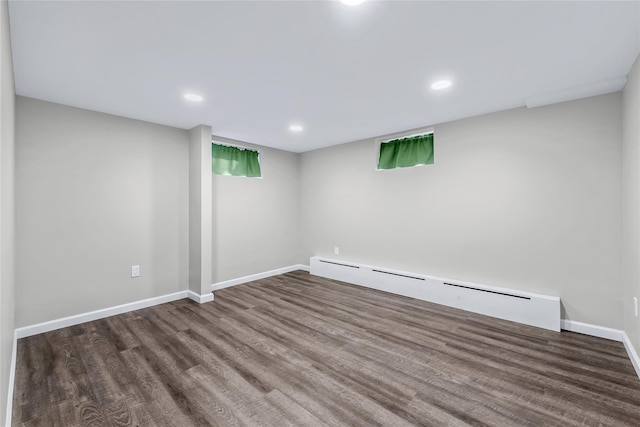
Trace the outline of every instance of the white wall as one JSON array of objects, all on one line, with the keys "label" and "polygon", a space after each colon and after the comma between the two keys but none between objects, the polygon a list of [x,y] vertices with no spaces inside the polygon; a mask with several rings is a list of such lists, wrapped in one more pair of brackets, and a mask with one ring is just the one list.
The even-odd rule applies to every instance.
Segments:
[{"label": "white wall", "polygon": [[624,329],[634,346],[636,351],[640,353],[640,321],[634,314],[633,297],[640,298],[640,56],[636,61],[628,76],[628,80],[623,93],[623,212],[623,246],[624,318]]},{"label": "white wall", "polygon": [[[21,97],[17,97],[16,115],[16,229],[18,238],[16,244],[16,323],[18,327],[188,289],[188,168],[188,131]],[[141,278],[130,278],[130,266],[141,265]]]},{"label": "white wall", "polygon": [[256,149],[261,152],[261,161],[262,179],[253,178],[213,175],[213,210],[214,226],[213,273],[214,283],[301,263],[308,264],[308,257],[303,256],[301,248],[301,235],[299,209],[299,155],[297,154],[213,136],[214,141]]},{"label": "white wall", "polygon": [[375,171],[376,145],[374,140],[366,140],[301,154],[301,200],[305,255],[333,256],[333,247],[339,245],[342,259],[438,276],[561,296],[563,304],[563,318],[616,328],[622,328],[621,275],[621,94],[617,93],[530,110],[516,109],[435,126],[435,165],[387,171]]},{"label": "white wall", "polygon": [[0,4],[0,96],[1,100],[0,111],[0,264],[0,425],[6,418],[6,405],[8,392],[11,358],[13,347],[14,323],[14,294],[15,290],[14,257],[14,131],[15,96],[7,3],[3,0]]}]

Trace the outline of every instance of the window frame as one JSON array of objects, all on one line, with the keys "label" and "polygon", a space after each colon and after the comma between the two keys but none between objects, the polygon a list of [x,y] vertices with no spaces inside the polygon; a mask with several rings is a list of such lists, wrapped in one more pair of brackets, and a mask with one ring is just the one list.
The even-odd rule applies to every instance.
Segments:
[{"label": "window frame", "polygon": [[260,169],[261,176],[257,177],[252,177],[244,175],[236,175],[218,174],[212,171],[212,175],[217,176],[225,176],[237,178],[262,179],[264,178],[264,170],[262,162],[263,150],[256,148],[225,142],[214,139],[210,140],[212,145],[218,145],[244,150],[254,151],[258,153],[258,162]]},{"label": "window frame", "polygon": [[380,157],[380,148],[381,144],[395,140],[400,139],[431,134],[434,134],[434,146],[435,144],[435,131],[434,127],[427,127],[387,135],[379,137],[375,139],[374,164],[374,169],[376,172],[383,171],[392,171],[402,169],[409,169],[424,166],[430,166],[426,164],[421,164],[408,167],[398,167],[390,169],[378,169]]}]

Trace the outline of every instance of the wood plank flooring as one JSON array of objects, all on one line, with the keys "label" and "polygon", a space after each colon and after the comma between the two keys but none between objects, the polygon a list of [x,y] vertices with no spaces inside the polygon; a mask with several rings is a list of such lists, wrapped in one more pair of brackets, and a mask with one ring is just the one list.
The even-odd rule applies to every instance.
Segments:
[{"label": "wood plank flooring", "polygon": [[440,425],[545,426],[640,426],[640,383],[621,343],[566,332],[556,333],[316,277],[299,271],[217,291],[215,302],[201,304],[183,300],[29,337],[19,340],[13,415],[13,426],[378,426]]}]

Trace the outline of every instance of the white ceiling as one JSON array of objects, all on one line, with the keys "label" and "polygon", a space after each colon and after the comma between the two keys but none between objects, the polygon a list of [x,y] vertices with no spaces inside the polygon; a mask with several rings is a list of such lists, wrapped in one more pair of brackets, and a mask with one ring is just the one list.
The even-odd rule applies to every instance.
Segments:
[{"label": "white ceiling", "polygon": [[[16,88],[18,95],[189,129],[199,124],[212,125],[214,134],[247,142],[299,152],[525,105],[525,99],[578,87],[578,96],[618,90],[640,51],[640,1],[494,2],[370,1],[353,8],[336,1],[193,1],[104,1],[10,1],[10,20]],[[454,80],[452,88],[436,93],[428,85],[443,76]],[[198,92],[206,99],[199,105],[181,99],[184,92]],[[287,129],[292,122],[304,124],[305,131],[296,135]],[[613,86],[601,83],[612,78]]]}]

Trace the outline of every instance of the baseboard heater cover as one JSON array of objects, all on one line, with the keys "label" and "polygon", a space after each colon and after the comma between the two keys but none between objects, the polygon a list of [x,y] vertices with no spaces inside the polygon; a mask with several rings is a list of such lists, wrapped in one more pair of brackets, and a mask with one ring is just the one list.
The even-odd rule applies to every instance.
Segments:
[{"label": "baseboard heater cover", "polygon": [[560,297],[539,294],[425,275],[319,257],[310,257],[310,270],[311,274],[405,296],[436,303],[498,318],[560,332]]},{"label": "baseboard heater cover", "polygon": [[319,260],[319,262],[329,264],[338,265],[344,267],[350,268],[354,268],[357,269],[361,267],[353,265],[352,265],[336,262],[335,261]]}]

